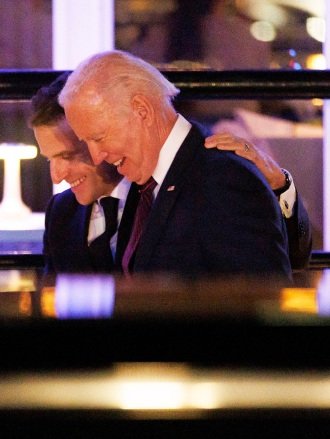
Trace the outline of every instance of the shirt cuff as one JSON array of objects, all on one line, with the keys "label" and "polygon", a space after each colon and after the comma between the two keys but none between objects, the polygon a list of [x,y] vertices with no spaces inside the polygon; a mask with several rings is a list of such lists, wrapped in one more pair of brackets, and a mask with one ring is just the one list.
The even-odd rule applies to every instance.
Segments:
[{"label": "shirt cuff", "polygon": [[283,216],[286,218],[290,218],[292,217],[294,213],[294,209],[296,201],[296,190],[291,174],[291,183],[289,188],[279,196],[279,202]]}]

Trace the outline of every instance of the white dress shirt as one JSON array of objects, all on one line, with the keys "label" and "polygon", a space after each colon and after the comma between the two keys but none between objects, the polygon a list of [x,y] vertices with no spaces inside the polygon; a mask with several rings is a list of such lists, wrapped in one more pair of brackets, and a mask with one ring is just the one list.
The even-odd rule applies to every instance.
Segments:
[{"label": "white dress shirt", "polygon": [[155,169],[152,175],[155,180],[158,184],[154,190],[154,197],[158,194],[159,189],[179,149],[189,132],[191,128],[191,123],[186,120],[182,115],[178,114],[177,119],[168,137],[165,142],[160,151],[159,158]]},{"label": "white dress shirt", "polygon": [[[176,154],[191,128],[191,124],[182,116],[179,114],[175,123],[169,135],[161,149],[156,167],[153,173],[153,177],[157,183],[157,185],[154,191],[155,198],[163,181],[173,161]],[[102,206],[99,201],[102,197],[94,202],[91,214],[88,235],[88,245],[95,239],[103,233],[105,229],[105,220]],[[105,196],[111,196],[119,199],[118,212],[118,228],[122,216],[126,200],[131,183],[125,178],[123,178],[110,194]],[[117,231],[110,240],[110,246],[114,256],[117,242]]]},{"label": "white dress shirt", "polygon": [[288,172],[291,178],[291,183],[288,189],[279,196],[279,202],[283,216],[288,219],[288,218],[292,217],[294,213],[294,209],[297,197],[296,196],[296,190],[291,174],[287,171],[285,172]]},{"label": "white dress shirt", "polygon": [[[175,156],[184,140],[188,134],[192,126],[190,122],[185,119],[182,115],[178,114],[177,120],[164,144],[161,149],[158,161],[155,169],[153,173],[153,177],[158,184],[154,190],[154,195],[156,198],[160,187],[173,161]],[[290,218],[294,212],[294,207],[296,200],[296,191],[294,183],[291,177],[292,182],[288,190],[281,194],[279,198],[279,202],[282,213],[286,218]]]}]

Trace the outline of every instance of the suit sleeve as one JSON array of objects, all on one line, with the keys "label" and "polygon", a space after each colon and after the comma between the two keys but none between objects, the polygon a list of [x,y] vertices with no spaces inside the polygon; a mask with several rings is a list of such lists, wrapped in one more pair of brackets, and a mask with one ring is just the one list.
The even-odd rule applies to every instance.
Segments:
[{"label": "suit sleeve", "polygon": [[289,245],[289,253],[291,264],[293,269],[303,269],[307,267],[310,259],[312,244],[312,238],[310,220],[301,198],[297,192],[297,199],[294,208],[294,213],[292,217],[285,220]]}]

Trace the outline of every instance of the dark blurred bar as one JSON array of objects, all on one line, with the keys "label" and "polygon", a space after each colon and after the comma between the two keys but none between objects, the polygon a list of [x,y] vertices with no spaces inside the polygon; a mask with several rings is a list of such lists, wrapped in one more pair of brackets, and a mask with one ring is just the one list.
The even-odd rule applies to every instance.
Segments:
[{"label": "dark blurred bar", "polygon": [[[210,70],[192,71],[163,70],[162,73],[181,90],[178,99],[296,99],[330,98],[330,70],[267,70],[263,71],[257,70],[215,71]],[[0,69],[0,101],[28,101],[38,88],[48,84],[63,72],[50,70],[8,70]]]},{"label": "dark blurred bar", "polygon": [[230,368],[254,368],[306,370],[327,369],[330,365],[330,356],[326,355],[330,325],[330,300],[328,296],[330,285],[329,271],[310,273],[304,278],[304,286],[286,285],[280,278],[247,278],[239,277],[189,281],[169,276],[137,277],[129,281],[111,276],[79,275],[61,275],[51,282],[43,280],[41,284],[36,275],[28,271],[12,271],[2,272],[3,282],[0,302],[2,325],[0,336],[2,351],[0,370],[12,369],[103,367],[119,362],[189,362],[203,365]]}]

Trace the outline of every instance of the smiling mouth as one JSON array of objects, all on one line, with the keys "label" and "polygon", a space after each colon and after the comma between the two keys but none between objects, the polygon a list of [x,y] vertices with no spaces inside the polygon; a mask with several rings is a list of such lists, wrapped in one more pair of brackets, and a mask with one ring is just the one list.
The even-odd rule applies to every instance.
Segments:
[{"label": "smiling mouth", "polygon": [[70,187],[73,188],[77,187],[78,186],[85,181],[87,177],[85,176],[83,177],[82,177],[70,183]]},{"label": "smiling mouth", "polygon": [[124,158],[123,158],[119,160],[118,160],[115,162],[113,162],[113,165],[118,168],[118,167],[122,166],[123,162],[124,162]]}]

